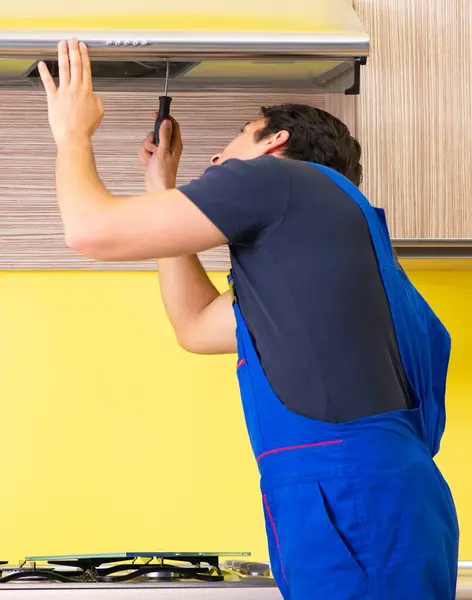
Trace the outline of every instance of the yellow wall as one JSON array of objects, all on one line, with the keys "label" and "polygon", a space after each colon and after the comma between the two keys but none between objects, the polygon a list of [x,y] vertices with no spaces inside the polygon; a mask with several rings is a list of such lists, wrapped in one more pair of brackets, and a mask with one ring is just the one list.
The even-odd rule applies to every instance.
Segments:
[{"label": "yellow wall", "polygon": [[[15,561],[27,554],[100,552],[147,549],[252,551],[256,557],[265,558],[266,552],[256,470],[245,433],[235,377],[233,357],[194,357],[177,348],[160,302],[157,276],[147,273],[0,273],[0,472],[2,480],[0,499],[0,557]],[[466,508],[472,499],[472,486],[467,477],[472,446],[471,384],[468,374],[472,351],[472,272],[411,272],[411,276],[451,330],[455,344],[448,393],[448,426],[439,460],[455,494],[462,525],[462,559],[472,559],[472,522]],[[226,287],[223,273],[213,277],[219,287]]]}]

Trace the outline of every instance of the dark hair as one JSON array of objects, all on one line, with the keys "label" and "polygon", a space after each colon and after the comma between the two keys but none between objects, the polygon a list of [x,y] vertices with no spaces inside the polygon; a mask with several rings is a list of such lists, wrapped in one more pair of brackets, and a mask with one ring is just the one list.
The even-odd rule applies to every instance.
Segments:
[{"label": "dark hair", "polygon": [[316,163],[327,166],[339,172],[352,181],[358,187],[362,180],[362,167],[360,163],[361,153],[361,147],[357,140],[350,135],[350,131],[343,122],[326,111],[306,105],[290,104],[284,104],[279,106],[261,107],[261,114],[266,120],[266,125],[255,133],[255,140],[260,141],[269,135],[284,130],[288,131],[290,136],[283,150],[283,155],[288,158]]}]

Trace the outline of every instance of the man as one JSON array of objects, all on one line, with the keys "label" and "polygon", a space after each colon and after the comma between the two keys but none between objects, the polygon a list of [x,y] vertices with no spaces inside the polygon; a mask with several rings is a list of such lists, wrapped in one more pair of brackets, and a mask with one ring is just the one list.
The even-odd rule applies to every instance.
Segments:
[{"label": "man", "polygon": [[[73,40],[59,44],[60,85],[57,89],[44,64],[39,67],[47,94],[50,124],[57,146],[56,191],[69,246],[86,255],[101,260],[159,259],[163,300],[181,346],[198,353],[238,353],[237,369],[248,430],[261,473],[261,485],[272,570],[284,598],[294,600],[405,600],[450,600],[455,597],[458,527],[451,493],[433,461],[444,429],[444,393],[450,346],[448,333],[396,263],[382,211],[373,208],[357,188],[361,178],[360,147],[341,122],[323,111],[301,105],[264,108],[260,118],[247,124],[200,178],[176,190],[176,175],[182,148],[178,124],[171,119],[162,125],[158,149],[148,137],[139,154],[146,167],[147,194],[130,198],[115,198],[104,188],[95,169],[90,139],[102,119],[103,108],[93,92],[87,48]],[[230,244],[232,266],[231,293],[218,294],[202,268],[195,253],[224,244]]]}]

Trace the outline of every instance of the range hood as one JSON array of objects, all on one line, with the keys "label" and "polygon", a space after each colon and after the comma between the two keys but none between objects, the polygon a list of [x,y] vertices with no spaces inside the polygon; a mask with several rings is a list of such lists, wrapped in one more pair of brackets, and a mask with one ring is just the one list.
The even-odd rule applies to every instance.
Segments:
[{"label": "range hood", "polygon": [[369,53],[369,37],[348,0],[294,0],[287,2],[268,0],[242,0],[233,3],[211,0],[173,0],[166,9],[156,0],[135,0],[131,3],[122,0],[82,1],[79,14],[73,3],[58,10],[58,0],[18,0],[19,8],[11,3],[0,19],[0,88],[7,89],[39,85],[37,66],[38,60],[46,60],[53,73],[57,73],[56,47],[59,40],[74,36],[85,42],[89,47],[95,84],[99,90],[124,89],[154,89],[165,75],[167,60],[170,68],[170,85],[178,89],[199,87],[223,89],[229,86],[273,86],[327,92],[359,93],[361,68]]}]

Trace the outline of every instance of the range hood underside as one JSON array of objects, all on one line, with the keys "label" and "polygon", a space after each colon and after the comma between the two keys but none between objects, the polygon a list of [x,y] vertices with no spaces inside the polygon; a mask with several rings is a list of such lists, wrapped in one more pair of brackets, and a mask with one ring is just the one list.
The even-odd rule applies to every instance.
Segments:
[{"label": "range hood underside", "polygon": [[[165,77],[166,59],[169,63],[171,78],[178,88],[196,87],[208,85],[223,89],[228,86],[293,86],[299,89],[328,92],[358,93],[360,72],[360,65],[364,64],[368,51],[368,37],[333,34],[227,34],[223,37],[210,34],[188,35],[175,35],[138,34],[94,32],[79,35],[88,45],[92,61],[92,71],[97,89],[149,89],[156,85],[156,81]],[[27,39],[7,32],[0,32],[0,86],[4,89],[38,85],[37,61],[45,59],[53,73],[57,72],[57,41],[64,38],[60,32],[36,34]]]}]

